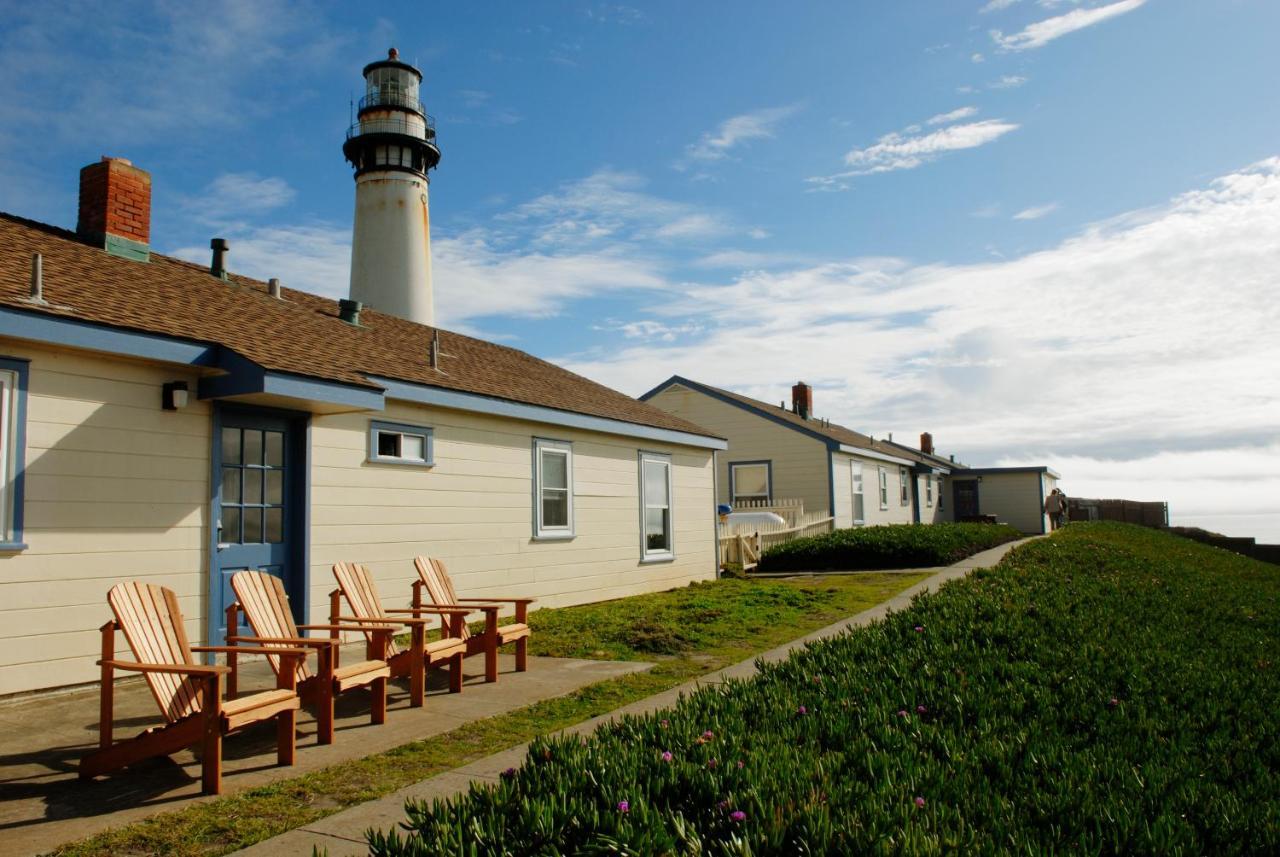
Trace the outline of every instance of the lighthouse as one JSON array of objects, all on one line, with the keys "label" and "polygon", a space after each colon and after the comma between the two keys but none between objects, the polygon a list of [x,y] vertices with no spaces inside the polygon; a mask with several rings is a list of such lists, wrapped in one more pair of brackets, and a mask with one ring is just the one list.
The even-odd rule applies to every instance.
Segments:
[{"label": "lighthouse", "polygon": [[433,119],[425,111],[420,99],[421,71],[399,59],[398,50],[391,48],[387,58],[364,66],[365,94],[359,101],[356,123],[349,127],[343,153],[354,169],[356,190],[349,297],[379,311],[426,325],[434,325],[429,226],[428,173],[440,160]]}]

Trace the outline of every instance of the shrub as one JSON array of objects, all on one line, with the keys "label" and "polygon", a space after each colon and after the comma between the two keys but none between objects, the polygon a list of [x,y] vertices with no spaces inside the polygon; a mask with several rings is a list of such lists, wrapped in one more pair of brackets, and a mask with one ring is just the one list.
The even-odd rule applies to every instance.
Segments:
[{"label": "shrub", "polygon": [[769,548],[762,556],[759,570],[767,572],[787,571],[864,570],[942,566],[951,564],[981,551],[1023,537],[1018,530],[1003,524],[942,523],[930,525],[914,524],[890,525],[844,529],[816,536],[801,538]]},{"label": "shrub", "polygon": [[1153,531],[1116,524],[1081,524],[1016,550],[997,568],[948,585],[883,622],[809,647],[750,680],[701,689],[668,712],[622,719],[585,738],[570,736],[536,741],[523,765],[493,787],[478,787],[448,802],[408,803],[408,832],[370,833],[373,854],[799,854],[984,852],[1169,854],[1280,853],[1280,681],[1280,577],[1268,566]]}]

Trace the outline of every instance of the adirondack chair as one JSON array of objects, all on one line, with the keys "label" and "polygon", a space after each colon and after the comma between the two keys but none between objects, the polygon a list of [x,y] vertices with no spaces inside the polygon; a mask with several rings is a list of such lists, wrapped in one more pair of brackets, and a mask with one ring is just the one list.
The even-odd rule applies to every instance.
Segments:
[{"label": "adirondack chair", "polygon": [[[151,757],[169,755],[194,744],[202,745],[202,789],[205,794],[221,793],[223,735],[274,717],[277,723],[277,754],[279,765],[294,764],[296,713],[301,704],[294,687],[295,666],[305,655],[304,649],[239,646],[237,653],[272,654],[287,665],[278,673],[277,688],[230,700],[222,699],[222,676],[229,673],[231,667],[199,664],[196,653],[229,652],[228,646],[190,646],[185,634],[183,619],[173,590],[132,580],[115,585],[107,595],[115,619],[102,626],[99,748],[80,761],[79,776],[85,780]],[[117,743],[113,742],[113,685],[115,670],[142,672],[167,723]],[[136,661],[120,661],[115,658],[115,631],[122,630]]]},{"label": "adirondack chair", "polygon": [[[373,646],[372,625],[379,622],[387,623],[392,627],[408,627],[410,631],[410,646],[403,650],[391,639],[386,659],[393,677],[410,677],[410,706],[417,707],[424,705],[426,670],[448,661],[450,668],[450,692],[461,692],[463,679],[462,662],[466,649],[466,642],[462,635],[465,629],[465,618],[469,610],[457,608],[416,607],[408,609],[384,609],[371,573],[365,566],[355,563],[337,563],[332,568],[339,588],[330,594],[330,623],[354,622],[364,625],[366,641]],[[427,640],[428,615],[439,615],[442,625],[440,639]],[[344,597],[351,610],[352,616],[341,616],[341,602]]]},{"label": "adirondack chair", "polygon": [[[425,556],[416,556],[414,563],[420,579],[414,583],[414,607],[424,606],[423,591],[427,594],[429,601],[437,607],[462,607],[472,612],[485,612],[485,631],[481,636],[473,635],[467,626],[463,625],[463,639],[467,642],[466,657],[483,651],[485,657],[486,682],[493,682],[498,679],[497,654],[498,646],[516,642],[516,671],[527,671],[527,646],[531,630],[527,623],[528,605],[536,600],[532,598],[459,598],[443,561]],[[515,623],[499,626],[497,622],[497,613],[503,603],[513,603],[515,607]]]},{"label": "adirondack chair", "polygon": [[[227,607],[227,629],[239,629],[239,613],[243,611],[255,636],[251,638],[241,638],[229,632],[227,640],[233,648],[227,662],[232,671],[228,680],[228,696],[235,696],[238,664],[234,646],[242,639],[251,639],[268,649],[275,647],[292,647],[312,650],[316,654],[317,669],[312,673],[305,658],[294,666],[297,691],[303,701],[316,707],[318,744],[331,744],[334,739],[334,709],[336,696],[352,688],[367,687],[371,690],[371,722],[377,724],[385,723],[387,682],[390,674],[385,654],[392,630],[382,625],[371,628],[360,624],[295,625],[282,581],[278,577],[260,571],[246,570],[232,575],[231,586],[238,600]],[[346,666],[339,665],[340,631],[367,631],[372,635],[374,649],[379,657]],[[326,638],[305,637],[299,631],[322,630],[330,633]],[[267,660],[277,675],[282,668],[281,659],[269,654]]]}]

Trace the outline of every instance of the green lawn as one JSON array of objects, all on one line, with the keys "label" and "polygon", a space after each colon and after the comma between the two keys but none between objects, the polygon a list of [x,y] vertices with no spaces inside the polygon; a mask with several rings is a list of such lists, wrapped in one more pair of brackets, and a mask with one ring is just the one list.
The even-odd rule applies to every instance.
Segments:
[{"label": "green lawn", "polygon": [[643,854],[760,855],[897,853],[1122,854],[1280,854],[1280,569],[1157,531],[1118,524],[1073,524],[1056,534],[1013,551],[1000,566],[949,584],[876,625],[815,643],[747,681],[703,688],[670,709],[604,726],[585,742],[573,737],[536,740],[525,763],[501,784],[429,806],[409,807],[410,839],[375,836],[372,854]]},{"label": "green lawn", "polygon": [[595,684],[571,695],[542,702],[505,715],[479,721],[440,736],[309,774],[164,814],[55,849],[54,854],[75,856],[135,854],[214,855],[233,851],[490,754],[602,714],[759,653],[881,602],[922,579],[922,575],[865,575],[826,580],[722,580],[659,593],[572,608],[539,610],[531,615],[533,654],[655,662],[650,671]]}]

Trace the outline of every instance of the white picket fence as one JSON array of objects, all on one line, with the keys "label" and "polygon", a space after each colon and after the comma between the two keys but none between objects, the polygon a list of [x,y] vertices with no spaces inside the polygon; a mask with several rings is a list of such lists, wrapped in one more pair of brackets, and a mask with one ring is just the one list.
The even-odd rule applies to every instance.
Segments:
[{"label": "white picket fence", "polygon": [[804,515],[804,503],[802,499],[796,498],[777,498],[770,500],[739,500],[731,505],[734,512],[770,512],[778,515],[787,521],[789,525],[794,525],[799,518]]},{"label": "white picket fence", "polygon": [[[835,519],[826,511],[805,513],[801,503],[800,510],[794,511],[786,523],[773,525],[747,524],[721,524],[719,537],[721,561],[739,563],[745,572],[757,567],[761,554],[770,547],[799,538],[832,531]],[[751,511],[775,511],[771,509],[751,507]],[[744,506],[735,506],[735,511],[743,511]]]}]

